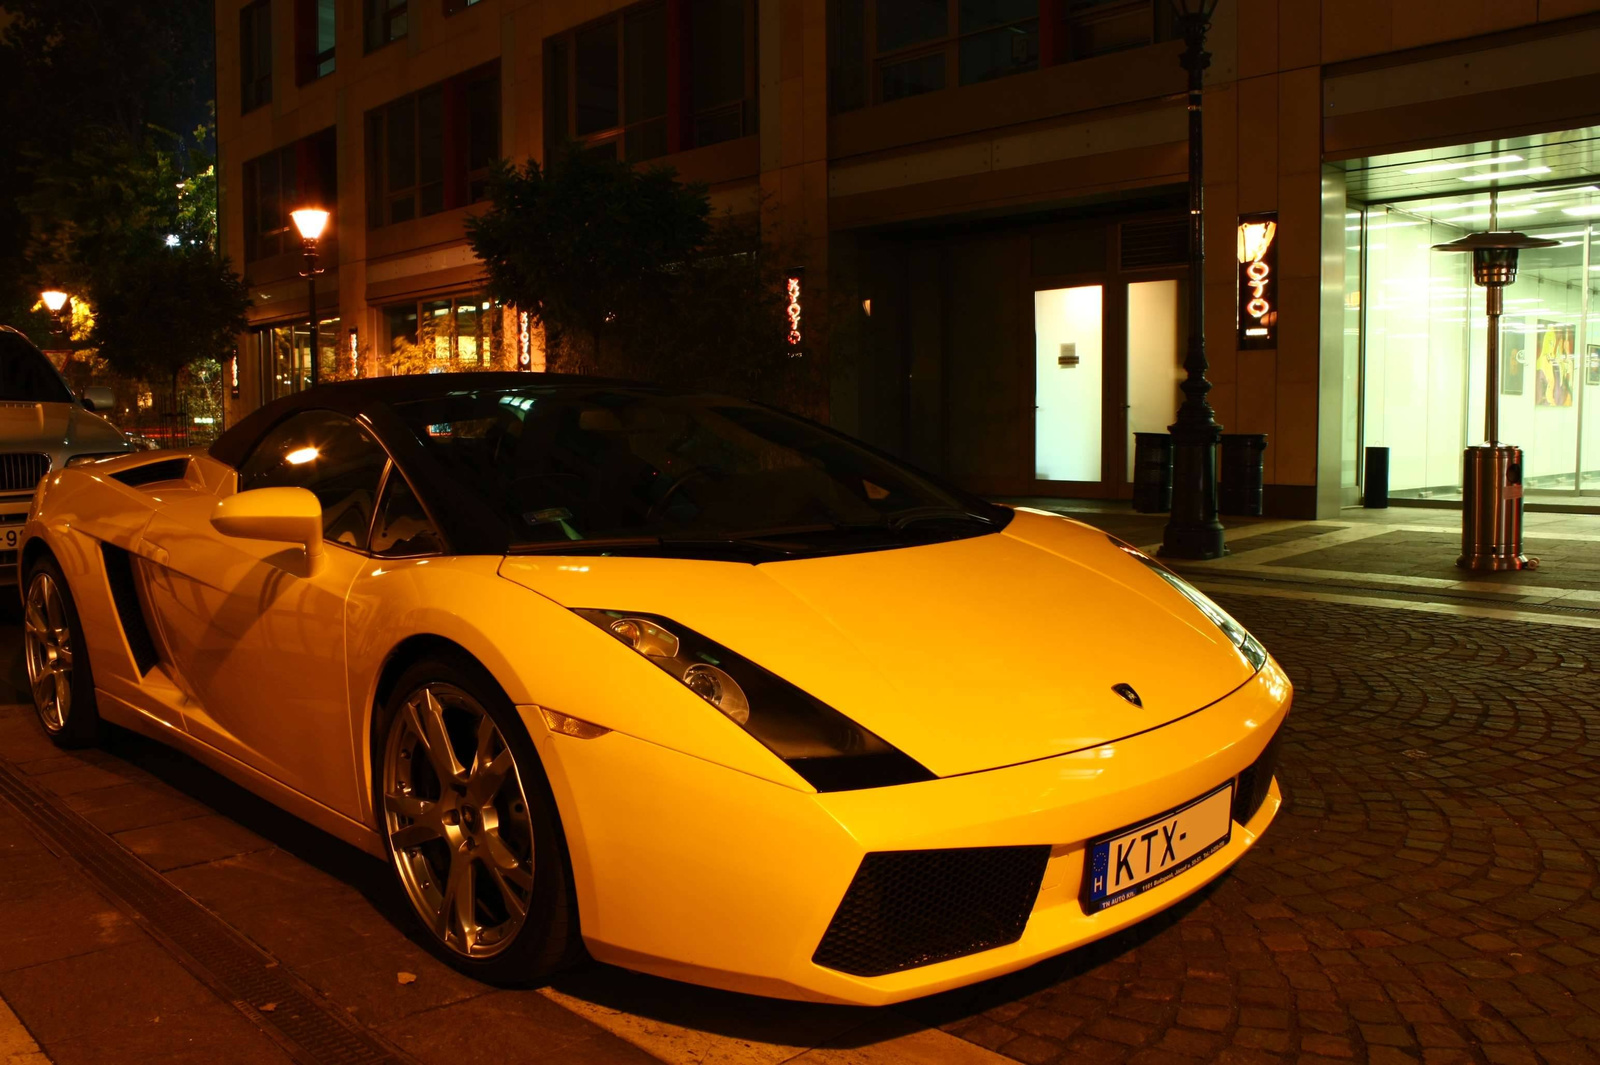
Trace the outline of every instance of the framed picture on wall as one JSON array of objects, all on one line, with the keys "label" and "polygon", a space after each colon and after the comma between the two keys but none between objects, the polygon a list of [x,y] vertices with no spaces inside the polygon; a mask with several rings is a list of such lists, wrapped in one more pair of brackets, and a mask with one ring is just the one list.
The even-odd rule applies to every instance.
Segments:
[{"label": "framed picture on wall", "polygon": [[1588,345],[1585,366],[1585,384],[1589,386],[1600,386],[1600,345]]},{"label": "framed picture on wall", "polygon": [[1527,341],[1526,334],[1518,330],[1514,330],[1502,325],[1500,344],[1500,392],[1505,395],[1523,395],[1524,389],[1526,363],[1525,352]]},{"label": "framed picture on wall", "polygon": [[1535,407],[1572,407],[1575,380],[1575,349],[1576,327],[1574,323],[1563,323],[1541,319],[1538,323],[1535,362]]}]

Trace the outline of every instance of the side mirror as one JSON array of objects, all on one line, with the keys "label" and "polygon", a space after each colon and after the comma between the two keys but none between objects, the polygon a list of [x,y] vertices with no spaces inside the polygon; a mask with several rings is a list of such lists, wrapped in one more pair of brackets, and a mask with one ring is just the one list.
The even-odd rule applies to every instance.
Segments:
[{"label": "side mirror", "polygon": [[113,391],[105,386],[90,386],[83,391],[82,399],[85,407],[92,411],[109,411],[115,407],[115,397]]},{"label": "side mirror", "polygon": [[210,520],[216,530],[226,536],[297,544],[304,547],[308,561],[316,562],[323,554],[323,517],[320,502],[310,490],[297,487],[271,487],[240,492],[222,500],[217,504]]}]

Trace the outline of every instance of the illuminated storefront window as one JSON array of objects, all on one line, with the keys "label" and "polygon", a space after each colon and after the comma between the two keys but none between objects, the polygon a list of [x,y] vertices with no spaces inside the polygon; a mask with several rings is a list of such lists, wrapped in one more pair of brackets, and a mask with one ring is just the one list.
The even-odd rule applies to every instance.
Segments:
[{"label": "illuminated storefront window", "polygon": [[450,298],[436,298],[384,307],[384,343],[380,355],[383,372],[395,374],[482,370],[508,370],[517,368],[518,341],[516,316],[482,295],[472,294]]},{"label": "illuminated storefront window", "polygon": [[[1525,450],[1524,480],[1530,500],[1600,488],[1600,244],[1593,219],[1600,218],[1600,185],[1569,185],[1497,191],[1474,189],[1443,196],[1350,208],[1346,220],[1346,253],[1364,282],[1346,286],[1346,342],[1359,341],[1360,445],[1390,448],[1390,496],[1402,499],[1460,499],[1461,449],[1483,442],[1486,375],[1486,318],[1483,291],[1472,284],[1468,257],[1435,254],[1430,247],[1491,226],[1491,206],[1499,228],[1557,240],[1559,246],[1522,252],[1516,283],[1505,290],[1505,313],[1501,321],[1500,436]],[[1355,464],[1355,434],[1346,431],[1346,466]]]}]

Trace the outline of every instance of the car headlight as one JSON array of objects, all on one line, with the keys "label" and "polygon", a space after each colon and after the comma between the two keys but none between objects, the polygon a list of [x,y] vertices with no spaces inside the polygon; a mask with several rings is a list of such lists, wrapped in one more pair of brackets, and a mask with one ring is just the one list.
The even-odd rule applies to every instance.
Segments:
[{"label": "car headlight", "polygon": [[1255,671],[1259,671],[1266,664],[1268,657],[1266,650],[1247,630],[1211,599],[1188,582],[1141,551],[1114,537],[1108,537],[1118,548],[1141,562],[1172,587],[1218,627]]},{"label": "car headlight", "polygon": [[70,467],[99,461],[105,459],[120,457],[126,454],[126,451],[115,451],[117,452],[94,453],[87,453],[70,456],[66,462],[66,466]]},{"label": "car headlight", "polygon": [[574,611],[670,675],[746,731],[820,792],[847,791],[935,779],[929,770],[870,731],[767,669],[675,622],[653,615],[594,609],[578,609]]}]

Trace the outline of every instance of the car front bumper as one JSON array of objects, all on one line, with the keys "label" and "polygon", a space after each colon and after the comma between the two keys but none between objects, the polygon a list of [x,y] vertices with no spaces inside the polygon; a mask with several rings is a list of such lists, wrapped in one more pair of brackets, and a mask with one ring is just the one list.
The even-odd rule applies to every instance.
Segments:
[{"label": "car front bumper", "polygon": [[[589,740],[550,734],[534,706],[520,709],[551,779],[572,858],[583,938],[594,958],[624,967],[735,991],[806,1000],[881,1006],[1007,973],[1113,933],[1173,905],[1219,876],[1252,847],[1282,803],[1276,780],[1222,848],[1161,885],[1095,914],[1081,903],[1088,841],[1175,809],[1238,777],[1260,759],[1288,712],[1292,688],[1275,662],[1251,680],[1217,703],[1149,732],[1083,751],[999,769],[890,788],[821,794],[797,791],[614,732]],[[881,975],[852,975],[813,960],[865,857],[876,852],[1049,846],[1042,880],[1019,937],[1010,943]],[[984,727],[985,714],[974,714],[974,728]]]}]

